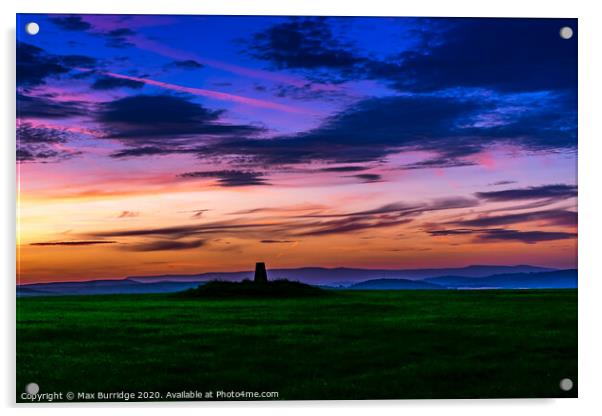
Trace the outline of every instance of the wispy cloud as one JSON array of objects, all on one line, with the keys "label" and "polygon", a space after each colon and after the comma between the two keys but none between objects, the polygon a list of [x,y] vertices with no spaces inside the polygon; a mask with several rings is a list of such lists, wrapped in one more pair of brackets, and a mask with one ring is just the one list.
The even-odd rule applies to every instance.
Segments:
[{"label": "wispy cloud", "polygon": [[146,78],[120,74],[112,72],[102,72],[103,75],[118,79],[141,83],[164,89],[213,99],[215,100],[233,102],[246,105],[280,111],[291,113],[304,114],[314,114],[311,110],[295,107],[289,105],[238,95],[221,92],[212,90],[185,86]]},{"label": "wispy cloud", "polygon": [[[366,230],[395,227],[410,223],[419,215],[427,212],[460,208],[474,206],[475,200],[460,198],[447,198],[424,203],[409,204],[403,203],[393,203],[367,210],[335,213],[314,212],[321,207],[306,206],[274,208],[260,208],[239,212],[239,215],[262,213],[284,213],[284,216],[275,216],[268,218],[236,218],[225,221],[186,224],[167,227],[154,227],[101,231],[90,233],[94,238],[139,237],[152,237],[160,241],[167,239],[171,241],[200,237],[204,240],[229,236],[244,238],[275,241],[287,241],[299,237],[306,237],[352,233]],[[166,246],[160,243],[161,248]],[[293,212],[292,216],[286,215]]]},{"label": "wispy cloud", "polygon": [[365,183],[370,183],[381,182],[382,177],[380,174],[362,173],[364,174],[349,175],[346,177],[350,177],[355,178]]},{"label": "wispy cloud", "polygon": [[[260,79],[292,85],[298,87],[305,87],[309,82],[305,79],[279,73],[246,67],[214,59],[203,57],[191,52],[179,50],[156,41],[140,36],[130,40],[134,45],[141,49],[156,53],[177,60],[193,60],[207,66],[246,77]],[[337,86],[325,85],[312,85],[315,90],[330,90],[337,89]]]},{"label": "wispy cloud", "polygon": [[480,216],[474,219],[455,221],[451,224],[464,227],[484,227],[499,226],[532,222],[536,222],[553,226],[577,226],[577,212],[565,210],[548,210],[540,211],[495,216]]},{"label": "wispy cloud", "polygon": [[43,242],[31,243],[30,246],[85,246],[94,245],[109,244],[113,244],[117,243],[116,241],[100,240],[85,240],[81,241],[57,241]]},{"label": "wispy cloud", "polygon": [[16,158],[19,163],[32,162],[44,163],[55,162],[72,158],[82,153],[65,145],[71,135],[70,132],[61,129],[42,126],[35,126],[30,123],[24,122],[18,122],[16,132],[17,141],[16,152]]},{"label": "wispy cloud", "polygon": [[204,171],[188,172],[178,175],[183,178],[215,178],[220,186],[227,187],[253,186],[262,185],[269,185],[263,173],[259,172],[228,170],[224,170],[220,171]]},{"label": "wispy cloud", "polygon": [[461,228],[459,229],[451,229],[431,230],[427,232],[433,237],[450,236],[474,236],[473,242],[479,243],[512,241],[521,242],[527,244],[535,244],[541,242],[560,240],[575,239],[578,233],[558,231],[535,231],[529,230],[525,231],[512,229],[495,228],[489,229],[479,229]]},{"label": "wispy cloud", "polygon": [[491,186],[499,186],[508,185],[516,183],[516,181],[506,180],[502,180],[504,181],[499,181],[489,184]]},{"label": "wispy cloud", "polygon": [[267,239],[259,241],[264,244],[283,244],[290,243],[294,243],[297,241],[291,240],[276,240]]},{"label": "wispy cloud", "polygon": [[525,200],[546,199],[551,198],[557,200],[567,199],[577,196],[577,185],[559,184],[553,184],[551,185],[534,186],[530,187],[488,192],[479,192],[475,194],[478,198],[485,200],[494,202],[515,201]]},{"label": "wispy cloud", "polygon": [[162,251],[167,251],[182,250],[195,249],[205,245],[205,240],[196,239],[198,240],[179,240],[175,241],[171,240],[157,240],[148,242],[129,244],[124,246],[124,250],[141,252]]},{"label": "wispy cloud", "polygon": [[146,84],[139,81],[129,79],[121,78],[106,76],[101,76],[95,80],[95,81],[91,86],[92,89],[99,90],[109,90],[121,88],[140,89]]},{"label": "wispy cloud", "polygon": [[130,211],[124,210],[126,211],[123,211],[116,217],[121,218],[131,218],[140,216],[140,213],[135,211]]}]

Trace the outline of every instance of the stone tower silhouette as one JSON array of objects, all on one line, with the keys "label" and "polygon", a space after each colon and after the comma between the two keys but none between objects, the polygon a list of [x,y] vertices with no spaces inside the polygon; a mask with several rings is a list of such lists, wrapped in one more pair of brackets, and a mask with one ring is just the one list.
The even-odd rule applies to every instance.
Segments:
[{"label": "stone tower silhouette", "polygon": [[267,273],[266,269],[265,264],[264,262],[257,262],[255,268],[254,283],[267,283],[268,279],[267,278]]}]

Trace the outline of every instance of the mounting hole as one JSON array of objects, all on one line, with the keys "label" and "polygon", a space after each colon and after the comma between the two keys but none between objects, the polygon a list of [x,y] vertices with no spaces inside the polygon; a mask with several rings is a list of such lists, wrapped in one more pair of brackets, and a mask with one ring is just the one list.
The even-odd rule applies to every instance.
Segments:
[{"label": "mounting hole", "polygon": [[39,33],[40,28],[38,24],[34,22],[28,22],[25,27],[26,33],[33,36]]},{"label": "mounting hole", "polygon": [[559,384],[561,390],[565,391],[569,391],[572,390],[573,386],[573,381],[569,378],[565,378],[561,380]]},{"label": "mounting hole", "polygon": [[33,395],[37,394],[39,391],[39,385],[36,383],[30,383],[26,385],[25,389],[26,393]]},{"label": "mounting hole", "polygon": [[566,27],[562,27],[559,32],[561,38],[567,40],[572,38],[573,36],[573,31],[571,27],[565,26]]}]

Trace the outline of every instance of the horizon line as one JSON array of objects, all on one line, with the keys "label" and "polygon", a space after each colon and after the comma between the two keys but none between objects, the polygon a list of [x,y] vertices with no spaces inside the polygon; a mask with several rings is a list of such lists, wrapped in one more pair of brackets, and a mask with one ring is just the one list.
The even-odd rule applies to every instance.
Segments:
[{"label": "horizon line", "polygon": [[[318,269],[331,270],[344,269],[368,271],[413,271],[432,270],[455,269],[463,269],[473,267],[519,267],[523,266],[550,269],[555,271],[568,270],[578,270],[577,264],[573,267],[556,267],[527,264],[514,264],[510,265],[490,264],[471,264],[464,266],[433,267],[413,268],[368,268],[339,266],[333,267],[309,266],[282,268],[273,268],[270,270],[288,270],[311,269]],[[16,287],[37,284],[62,283],[79,283],[101,281],[118,281],[132,279],[136,278],[143,279],[176,276],[188,277],[219,273],[253,273],[254,269],[246,270],[220,271],[201,272],[197,273],[177,274],[179,273],[169,274],[137,275],[131,275],[119,277],[104,277],[81,280],[63,280],[41,281],[34,281],[26,283],[16,283]],[[267,270],[269,274],[270,269],[268,266]]]}]

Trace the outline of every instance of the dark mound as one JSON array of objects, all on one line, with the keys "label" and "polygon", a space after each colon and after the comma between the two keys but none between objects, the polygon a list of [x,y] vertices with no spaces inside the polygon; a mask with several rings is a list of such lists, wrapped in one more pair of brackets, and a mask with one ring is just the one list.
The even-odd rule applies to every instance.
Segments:
[{"label": "dark mound", "polygon": [[216,281],[211,281],[203,285],[196,288],[187,290],[178,294],[179,297],[194,298],[198,297],[209,298],[239,298],[243,297],[256,298],[283,298],[300,297],[319,296],[328,293],[320,288],[298,282],[283,279],[270,281],[263,283],[259,283],[248,280],[240,282]]}]

